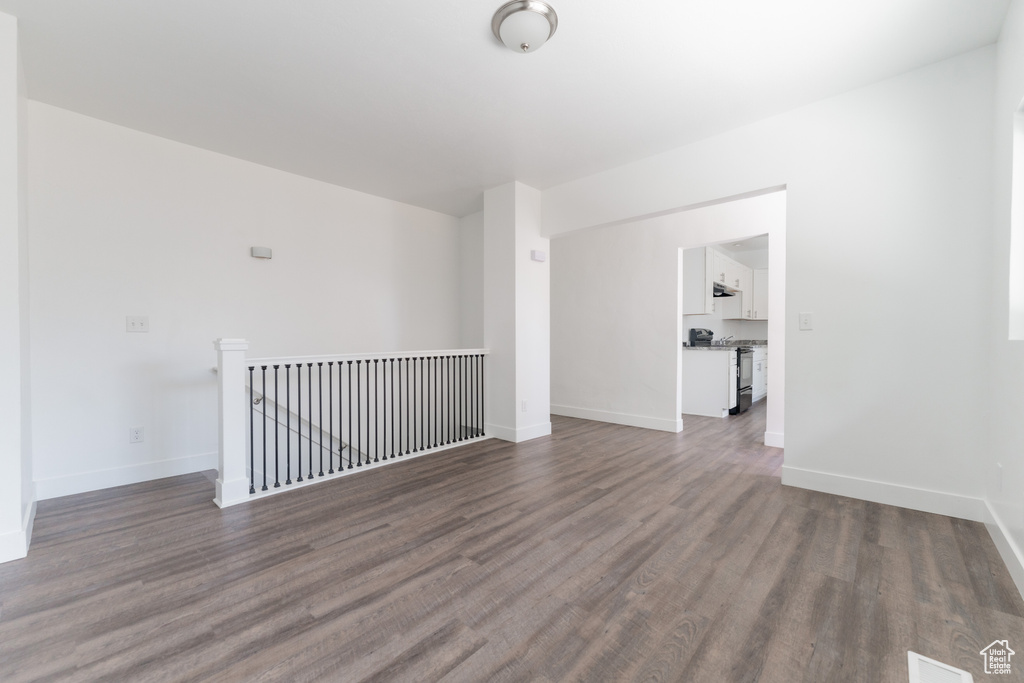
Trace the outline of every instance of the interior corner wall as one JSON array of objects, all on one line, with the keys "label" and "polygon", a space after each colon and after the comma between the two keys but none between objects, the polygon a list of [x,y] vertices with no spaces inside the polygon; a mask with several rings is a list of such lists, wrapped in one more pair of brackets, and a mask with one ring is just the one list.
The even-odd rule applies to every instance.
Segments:
[{"label": "interior corner wall", "polygon": [[[679,250],[767,233],[784,248],[786,192],[777,192],[628,223],[572,232],[552,240],[552,282],[551,286],[552,328],[552,413],[674,432],[684,428],[677,390],[679,357],[682,342]],[[784,418],[780,399],[777,416],[771,415],[768,431],[782,433]],[[784,339],[770,340],[770,347],[784,355]],[[780,398],[784,389],[781,372],[777,384]],[[772,305],[781,309],[781,301]]]},{"label": "interior corner wall", "polygon": [[[214,338],[247,338],[251,356],[325,354],[454,348],[459,346],[459,220],[452,217],[272,169],[110,124],[31,100],[29,104],[29,204],[34,475],[39,499],[216,467],[217,401]],[[126,333],[126,315],[149,316],[150,333]],[[253,259],[251,246],[271,247],[272,260]],[[129,444],[129,427],[143,426],[145,442]]]},{"label": "interior corner wall", "polygon": [[462,348],[482,348],[484,344],[483,339],[484,277],[483,232],[483,211],[462,217],[459,222],[460,292],[460,338]]},{"label": "interior corner wall", "polygon": [[[983,478],[985,497],[990,515],[990,530],[1020,590],[1024,595],[1024,421],[1020,420],[1024,411],[1024,341],[1009,341],[1010,294],[1009,290],[1010,274],[1011,188],[1016,183],[1018,193],[1024,180],[1012,178],[1012,169],[1024,160],[1014,159],[1014,115],[1024,103],[1024,4],[1018,0],[1011,3],[997,48],[994,144],[993,232],[990,259],[994,277],[988,294],[992,315],[987,348],[991,359],[991,382],[986,403],[990,418],[991,448],[981,453],[976,465]],[[1014,207],[1014,211],[1024,211],[1022,207]]]},{"label": "interior corner wall", "polygon": [[[544,191],[544,227],[550,236],[632,220],[779,185],[787,188],[785,461],[783,483],[972,519],[984,519],[982,462],[989,443],[989,347],[991,304],[992,133],[995,51],[992,45],[690,145]],[[799,312],[814,312],[814,330],[800,332],[797,322]]]}]

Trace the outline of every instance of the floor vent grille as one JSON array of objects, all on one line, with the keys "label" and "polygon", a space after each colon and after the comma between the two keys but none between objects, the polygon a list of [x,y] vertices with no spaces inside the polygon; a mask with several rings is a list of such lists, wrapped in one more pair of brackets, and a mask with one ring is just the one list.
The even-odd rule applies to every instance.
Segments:
[{"label": "floor vent grille", "polygon": [[908,659],[909,679],[910,683],[974,683],[973,676],[968,672],[953,667],[908,650]]}]

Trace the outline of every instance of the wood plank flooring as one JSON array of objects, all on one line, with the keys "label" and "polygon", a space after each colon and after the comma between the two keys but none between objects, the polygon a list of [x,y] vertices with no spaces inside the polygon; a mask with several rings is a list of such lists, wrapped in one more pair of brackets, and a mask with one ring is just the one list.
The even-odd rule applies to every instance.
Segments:
[{"label": "wood plank flooring", "polygon": [[[908,648],[969,671],[984,681],[980,648],[999,638],[1024,654],[1024,605],[982,524],[780,486],[781,451],[758,444],[764,430],[764,402],[744,415],[723,419],[686,417],[686,431],[679,435],[556,417],[552,436],[516,445],[490,440],[221,511],[212,504],[213,484],[201,473],[40,502],[29,558],[0,565],[0,681],[778,681],[906,681]],[[1023,654],[1012,675],[1000,680],[1024,680]]]}]

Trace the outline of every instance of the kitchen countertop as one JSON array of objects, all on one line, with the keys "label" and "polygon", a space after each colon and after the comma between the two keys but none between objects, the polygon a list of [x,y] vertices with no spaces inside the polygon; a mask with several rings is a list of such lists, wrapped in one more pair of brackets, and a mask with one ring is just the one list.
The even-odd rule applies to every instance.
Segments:
[{"label": "kitchen countertop", "polygon": [[689,346],[684,343],[683,348],[687,350],[718,351],[716,350],[733,350],[739,347],[767,347],[767,340],[731,340],[725,344],[715,344],[708,346]]}]

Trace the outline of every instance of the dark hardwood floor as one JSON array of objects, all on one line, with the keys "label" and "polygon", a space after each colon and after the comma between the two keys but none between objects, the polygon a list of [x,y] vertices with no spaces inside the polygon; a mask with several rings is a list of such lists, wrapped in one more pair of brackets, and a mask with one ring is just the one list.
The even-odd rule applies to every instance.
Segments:
[{"label": "dark hardwood floor", "polygon": [[[907,681],[907,649],[968,670],[985,681],[979,650],[997,638],[1024,654],[1024,605],[982,524],[780,486],[781,450],[763,447],[764,403],[744,415],[722,419],[686,417],[686,431],[679,435],[556,417],[552,436],[516,445],[490,440],[221,511],[212,504],[213,485],[202,473],[40,502],[30,557],[0,566],[0,681],[20,681],[838,681]],[[1024,680],[1023,654],[1012,675],[999,680]]]}]

